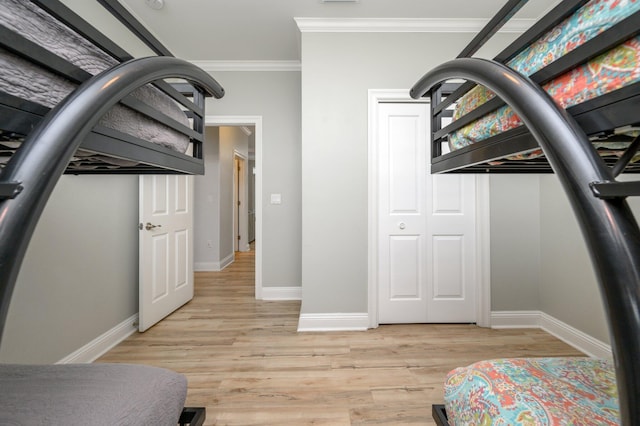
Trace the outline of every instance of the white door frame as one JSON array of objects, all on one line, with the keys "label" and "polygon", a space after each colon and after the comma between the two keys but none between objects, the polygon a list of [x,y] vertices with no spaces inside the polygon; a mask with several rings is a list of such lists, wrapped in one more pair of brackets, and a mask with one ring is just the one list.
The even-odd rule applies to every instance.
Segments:
[{"label": "white door frame", "polygon": [[[368,200],[368,303],[369,327],[374,329],[378,327],[378,224],[378,135],[379,103],[386,102],[427,102],[427,99],[415,100],[410,97],[408,90],[387,90],[369,89],[368,94]],[[477,239],[477,261],[476,268],[478,280],[478,286],[476,295],[477,311],[477,325],[484,327],[490,327],[490,220],[490,196],[489,175],[477,175],[476,183]]]},{"label": "white door frame", "polygon": [[255,211],[256,218],[255,231],[255,298],[259,300],[262,299],[262,245],[263,241],[262,234],[262,138],[262,116],[230,116],[208,115],[205,118],[205,126],[253,126],[255,130]]},{"label": "white door frame", "polygon": [[[248,162],[248,158],[239,151],[234,150],[234,181],[233,232],[234,246],[238,251],[243,252],[249,251],[248,236],[248,211],[247,207],[248,185],[247,178]],[[239,163],[241,170],[236,169],[236,159]]]}]

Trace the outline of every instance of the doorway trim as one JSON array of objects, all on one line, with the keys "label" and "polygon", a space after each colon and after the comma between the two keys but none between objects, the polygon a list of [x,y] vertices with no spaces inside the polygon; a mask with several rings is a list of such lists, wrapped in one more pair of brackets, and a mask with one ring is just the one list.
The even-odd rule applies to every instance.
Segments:
[{"label": "doorway trim", "polygon": [[[410,97],[408,90],[396,89],[369,89],[368,94],[368,260],[368,301],[369,327],[374,329],[378,327],[378,232],[378,185],[377,181],[378,169],[378,134],[379,104],[393,102],[403,103],[412,102],[429,102],[425,99],[417,100]],[[489,175],[476,175],[476,211],[477,215],[476,240],[477,257],[476,269],[478,280],[478,285],[476,297],[477,315],[476,322],[479,327],[490,327],[490,223],[490,194]]]},{"label": "doorway trim", "polygon": [[[248,240],[248,211],[247,207],[248,185],[247,179],[248,173],[248,157],[234,149],[234,191],[233,220],[234,224],[233,229],[233,234],[234,248],[240,252],[245,252],[250,250]],[[244,217],[244,220],[239,219]],[[236,160],[238,168],[236,167]]]},{"label": "doorway trim", "polygon": [[262,136],[262,116],[235,116],[213,115],[207,115],[205,118],[205,126],[253,126],[255,130],[255,210],[256,216],[255,239],[255,298],[259,300],[263,298],[262,277],[262,245],[263,241],[262,234],[262,163],[263,159]]}]

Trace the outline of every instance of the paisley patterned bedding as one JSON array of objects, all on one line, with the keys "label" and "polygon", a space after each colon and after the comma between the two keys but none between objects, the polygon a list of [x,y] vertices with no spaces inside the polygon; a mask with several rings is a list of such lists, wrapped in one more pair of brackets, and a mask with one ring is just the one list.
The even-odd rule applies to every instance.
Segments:
[{"label": "paisley patterned bedding", "polygon": [[[640,0],[592,0],[506,64],[513,69],[527,76],[534,73],[630,15],[640,10]],[[566,108],[634,83],[640,81],[640,37],[636,37],[547,83],[543,87],[562,108]],[[450,135],[449,142],[451,150],[455,150],[524,124],[509,106],[504,106],[490,114],[485,116]],[[495,94],[481,86],[477,86],[458,101],[454,114],[454,121],[495,96]],[[539,155],[541,151],[537,150],[531,154],[522,156],[523,158]]]},{"label": "paisley patterned bedding", "polygon": [[456,369],[449,373],[445,385],[445,406],[449,422],[453,426],[466,425],[619,425],[619,412],[614,367],[612,361],[587,358],[524,358],[520,359],[502,359],[478,362],[467,367]]}]

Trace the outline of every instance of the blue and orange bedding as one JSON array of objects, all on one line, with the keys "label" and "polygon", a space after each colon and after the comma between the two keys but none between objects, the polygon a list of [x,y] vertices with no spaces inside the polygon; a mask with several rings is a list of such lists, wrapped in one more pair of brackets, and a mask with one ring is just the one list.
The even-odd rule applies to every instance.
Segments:
[{"label": "blue and orange bedding", "polygon": [[[508,66],[524,75],[529,76],[555,60],[573,50],[625,18],[640,10],[640,0],[592,0],[579,9],[574,14],[558,25],[507,63]],[[636,82],[640,81],[640,35],[546,83],[543,87],[561,108],[566,108],[597,97]],[[448,141],[452,151],[467,146],[523,124],[515,112],[508,106],[504,106],[451,134]],[[454,120],[461,117],[495,96],[493,92],[481,86],[477,86],[458,100],[454,114]],[[541,151],[537,150],[529,154],[521,155],[520,159],[539,155]]]},{"label": "blue and orange bedding", "polygon": [[450,425],[538,425],[619,425],[619,409],[613,361],[585,358],[517,358],[481,361],[466,367],[456,369],[449,373],[445,385],[445,407]]}]

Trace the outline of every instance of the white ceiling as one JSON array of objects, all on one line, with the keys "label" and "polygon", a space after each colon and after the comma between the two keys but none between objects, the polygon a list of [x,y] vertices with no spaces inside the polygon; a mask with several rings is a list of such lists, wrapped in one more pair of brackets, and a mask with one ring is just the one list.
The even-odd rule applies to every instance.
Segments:
[{"label": "white ceiling", "polygon": [[[147,6],[145,0],[120,0],[175,56],[195,61],[300,61],[300,32],[294,18],[299,17],[311,18],[386,19],[419,19],[438,20],[479,19],[487,21],[502,7],[506,0],[360,0],[354,3],[324,3],[320,0],[164,0],[164,7],[158,11]],[[537,19],[559,0],[530,0],[517,15],[515,19]]]}]

